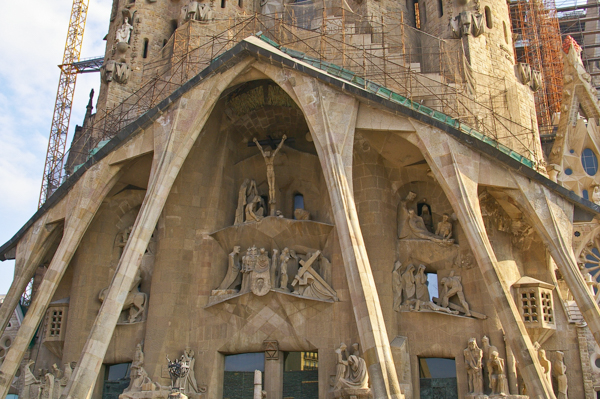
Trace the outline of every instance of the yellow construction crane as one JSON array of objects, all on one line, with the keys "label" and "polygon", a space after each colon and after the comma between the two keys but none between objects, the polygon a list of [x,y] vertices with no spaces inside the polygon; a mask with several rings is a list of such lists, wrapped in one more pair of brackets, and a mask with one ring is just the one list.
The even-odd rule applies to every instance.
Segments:
[{"label": "yellow construction crane", "polygon": [[77,64],[80,60],[83,38],[89,3],[89,0],[73,0],[72,8],[62,64],[59,66],[61,70],[54,110],[49,140],[42,184],[39,201],[40,208],[49,196],[60,186],[63,172],[63,165],[72,106],[77,76],[80,70]]}]

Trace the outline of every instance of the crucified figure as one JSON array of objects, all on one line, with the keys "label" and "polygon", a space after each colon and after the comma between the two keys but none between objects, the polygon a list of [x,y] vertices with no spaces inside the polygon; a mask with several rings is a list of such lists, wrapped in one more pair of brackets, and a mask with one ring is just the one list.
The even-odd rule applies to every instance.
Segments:
[{"label": "crucified figure", "polygon": [[288,137],[284,134],[277,148],[273,151],[264,151],[262,147],[256,138],[252,139],[257,146],[261,152],[265,160],[267,169],[267,177],[269,189],[269,197],[270,211],[271,215],[275,215],[275,209],[274,204],[276,203],[275,194],[275,181],[274,160],[276,155],[282,147],[284,143],[287,138]]}]

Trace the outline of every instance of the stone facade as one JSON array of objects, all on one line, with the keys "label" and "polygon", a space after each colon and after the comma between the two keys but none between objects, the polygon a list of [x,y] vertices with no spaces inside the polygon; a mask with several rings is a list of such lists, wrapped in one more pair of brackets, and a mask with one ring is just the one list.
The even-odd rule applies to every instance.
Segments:
[{"label": "stone facade", "polygon": [[[2,258],[17,258],[16,276],[0,314],[3,332],[25,286],[37,272],[34,300],[0,367],[0,398],[6,395],[20,368],[22,395],[68,398],[217,398],[254,393],[254,397],[385,398],[431,398],[443,391],[447,398],[567,398],[589,398],[599,383],[600,310],[596,302],[597,280],[580,271],[600,272],[596,221],[599,207],[546,177],[535,119],[531,84],[522,82],[506,45],[511,42],[506,3],[419,3],[421,31],[467,49],[467,61],[474,75],[473,95],[490,96],[488,74],[506,82],[501,116],[526,129],[533,145],[508,136],[498,140],[516,151],[528,146],[534,162],[529,164],[454,124],[377,95],[363,85],[349,81],[257,36],[239,39],[206,68],[125,129],[86,160],[15,239],[0,248]],[[178,44],[178,35],[190,42],[194,32],[207,32],[230,17],[280,6],[274,3],[245,4],[162,1],[123,0],[114,2],[96,119],[145,85],[146,60],[174,59],[185,52]],[[407,12],[409,24],[411,7],[368,0],[348,5],[374,18],[387,9]],[[108,61],[127,65],[130,75],[119,69]],[[491,128],[493,121],[483,118],[476,123]]]}]

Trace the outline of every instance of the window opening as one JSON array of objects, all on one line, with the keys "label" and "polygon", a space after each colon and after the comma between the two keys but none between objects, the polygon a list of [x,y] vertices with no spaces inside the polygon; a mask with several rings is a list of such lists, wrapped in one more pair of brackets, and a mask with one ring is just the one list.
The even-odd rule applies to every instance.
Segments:
[{"label": "window opening", "polygon": [[221,0],[221,8],[225,8],[226,6],[226,0]]},{"label": "window opening", "polygon": [[585,199],[589,199],[589,195],[588,190],[585,190],[585,188],[582,192],[582,197]]},{"label": "window opening", "polygon": [[283,398],[306,399],[310,399],[319,397],[318,386],[318,352],[283,352],[284,360],[283,391]]},{"label": "window opening", "polygon": [[296,219],[295,211],[298,209],[300,209],[304,210],[304,198],[302,194],[297,193],[297,194],[294,195],[294,219]]},{"label": "window opening", "polygon": [[130,386],[130,363],[119,363],[121,364],[105,365],[105,370],[103,388],[102,399],[118,399],[121,394]]},{"label": "window opening", "polygon": [[439,17],[443,17],[444,13],[443,4],[443,0],[438,0]]},{"label": "window opening", "polygon": [[437,273],[426,273],[427,281],[426,285],[428,286],[429,296],[431,301],[433,302],[433,298],[439,298],[438,279]]},{"label": "window opening", "polygon": [[147,58],[148,54],[149,43],[149,39],[145,38],[143,44],[143,57],[144,59]]},{"label": "window opening", "polygon": [[456,364],[455,359],[437,358],[419,358],[420,390],[420,395],[421,399],[432,399],[436,398],[453,399],[458,399],[456,371]]},{"label": "window opening", "polygon": [[492,29],[493,27],[493,23],[491,11],[489,7],[487,5],[485,8],[485,11],[486,25],[488,29]]},{"label": "window opening", "polygon": [[243,0],[239,0],[238,3],[238,5],[241,9],[243,6]]},{"label": "window opening", "polygon": [[567,168],[566,170],[565,168],[565,174],[568,175],[572,175],[573,172],[571,168]]},{"label": "window opening", "polygon": [[254,371],[259,370],[263,372],[263,385],[264,383],[264,369],[265,355],[263,351],[258,353],[248,353],[225,356],[225,367],[223,383],[223,399],[244,399],[253,397],[254,383]]},{"label": "window opening", "polygon": [[581,161],[584,169],[588,175],[593,176],[597,173],[598,169],[598,160],[596,154],[589,147],[583,150],[581,157]]}]

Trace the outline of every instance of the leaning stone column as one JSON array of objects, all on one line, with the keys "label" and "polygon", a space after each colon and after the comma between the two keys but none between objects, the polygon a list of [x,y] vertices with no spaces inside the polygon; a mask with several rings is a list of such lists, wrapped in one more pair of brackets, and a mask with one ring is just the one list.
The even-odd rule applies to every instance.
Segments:
[{"label": "leaning stone column", "polygon": [[118,265],[106,297],[102,305],[72,376],[61,398],[78,399],[86,397],[93,388],[104,359],[125,300],[140,266],[142,259],[174,182],[193,145],[197,140],[213,108],[223,91],[237,75],[254,60],[246,59],[215,78],[203,81],[178,101],[177,105],[164,112],[168,114],[164,119],[172,123],[166,125],[165,130],[157,129],[159,137],[155,137],[155,147],[153,167],[146,195]]},{"label": "leaning stone column", "polygon": [[506,190],[507,194],[513,198],[532,222],[534,227],[548,248],[559,270],[566,282],[596,342],[600,345],[600,310],[587,285],[580,271],[572,248],[571,241],[572,228],[571,217],[573,210],[573,205],[563,198],[552,192],[547,188],[520,175],[512,174],[520,190]]},{"label": "leaning stone column", "polygon": [[118,180],[121,175],[121,167],[110,167],[107,162],[102,162],[89,169],[64,200],[70,200],[67,208],[70,212],[66,217],[63,237],[40,286],[26,315],[15,339],[0,369],[0,398],[4,398],[7,394],[12,381],[24,355],[40,323],[70,261],[88,227],[106,195]]},{"label": "leaning stone column", "polygon": [[284,359],[282,352],[278,350],[278,343],[275,341],[265,341],[265,380],[264,389],[267,394],[267,398],[272,399],[282,399],[283,395]]},{"label": "leaning stone column", "polygon": [[506,336],[504,336],[506,352],[506,370],[510,394],[515,395],[519,394],[518,386],[518,382],[515,357],[509,343],[506,339]]},{"label": "leaning stone column", "polygon": [[407,137],[411,142],[419,147],[436,179],[441,186],[456,213],[479,266],[489,294],[503,327],[509,344],[513,349],[519,363],[521,372],[531,398],[555,398],[552,388],[545,379],[536,353],[512,296],[507,282],[503,279],[499,264],[487,235],[479,204],[478,187],[481,155],[460,144],[449,136],[439,138],[443,133],[436,129],[420,125],[416,125],[417,137],[413,135]]},{"label": "leaning stone column", "polygon": [[[18,304],[20,299],[28,284],[35,274],[37,268],[52,245],[57,237],[61,229],[55,224],[51,226],[46,226],[47,217],[41,217],[30,230],[28,240],[19,242],[15,267],[15,276],[3,303],[0,307],[0,336],[3,334]],[[25,248],[21,249],[22,244]]]},{"label": "leaning stone column", "polygon": [[355,124],[358,110],[358,101],[352,97],[337,92],[320,83],[305,78],[302,83],[294,88],[306,116],[319,157],[330,196],[352,303],[364,357],[368,368],[374,399],[390,398],[397,399],[404,398],[399,386],[380,303],[359,222],[352,189],[352,162]]}]

